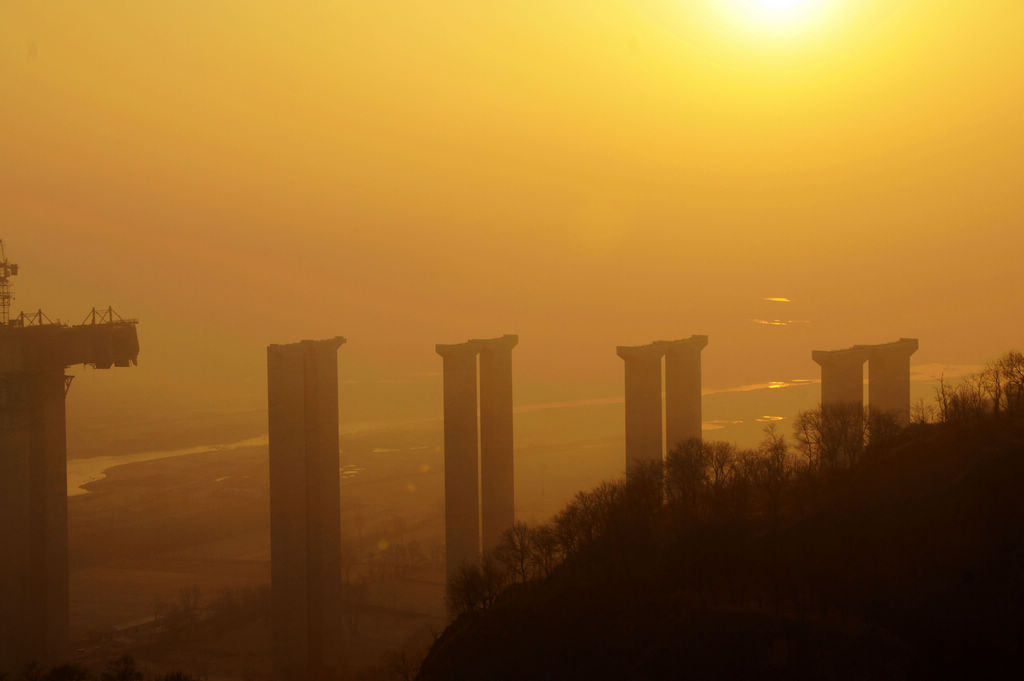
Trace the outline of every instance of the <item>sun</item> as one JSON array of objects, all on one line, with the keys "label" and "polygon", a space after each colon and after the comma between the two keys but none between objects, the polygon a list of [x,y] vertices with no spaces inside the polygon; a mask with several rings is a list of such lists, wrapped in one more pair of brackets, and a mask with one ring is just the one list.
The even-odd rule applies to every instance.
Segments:
[{"label": "sun", "polygon": [[806,21],[817,3],[812,0],[740,0],[741,4],[747,6],[743,10],[752,23],[775,29],[792,27]]},{"label": "sun", "polygon": [[821,16],[830,0],[732,0],[734,15],[752,29],[773,33],[788,33],[804,30]]}]

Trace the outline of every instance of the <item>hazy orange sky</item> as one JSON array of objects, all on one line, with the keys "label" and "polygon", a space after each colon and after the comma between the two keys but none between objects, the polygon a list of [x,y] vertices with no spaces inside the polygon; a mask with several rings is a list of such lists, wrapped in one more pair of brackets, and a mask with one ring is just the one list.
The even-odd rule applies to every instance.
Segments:
[{"label": "hazy orange sky", "polygon": [[[975,363],[1022,345],[1020,256],[1024,242],[1024,4],[1017,0],[822,0],[820,17],[786,31],[744,20],[743,0],[442,0],[301,2],[54,2],[6,0],[0,9],[0,236],[21,267],[15,309],[43,308],[50,316],[77,323],[96,304],[142,319],[139,370],[84,375],[74,389],[75,400],[115,399],[168,414],[184,408],[256,409],[265,404],[265,344],[341,334],[350,339],[341,352],[345,407],[361,418],[441,412],[434,343],[517,332],[517,398],[525,402],[616,394],[623,369],[613,346],[706,333],[705,386],[711,388],[817,376],[809,351],[919,336],[918,363]],[[799,321],[770,327],[754,320]]]}]

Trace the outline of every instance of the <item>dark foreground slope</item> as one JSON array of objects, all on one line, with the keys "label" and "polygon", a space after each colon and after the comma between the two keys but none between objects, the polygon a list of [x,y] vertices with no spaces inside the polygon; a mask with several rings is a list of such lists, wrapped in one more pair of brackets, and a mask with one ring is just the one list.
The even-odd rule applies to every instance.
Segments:
[{"label": "dark foreground slope", "polygon": [[854,467],[829,473],[794,472],[779,486],[715,487],[704,479],[701,503],[670,498],[666,506],[650,501],[649,490],[621,488],[581,504],[594,510],[595,537],[570,550],[552,574],[509,586],[487,608],[470,608],[443,633],[421,667],[422,681],[470,679],[841,679],[1017,678],[1024,666],[1024,431],[1020,424],[994,423],[970,430],[941,426],[914,426],[884,450],[868,451]]}]

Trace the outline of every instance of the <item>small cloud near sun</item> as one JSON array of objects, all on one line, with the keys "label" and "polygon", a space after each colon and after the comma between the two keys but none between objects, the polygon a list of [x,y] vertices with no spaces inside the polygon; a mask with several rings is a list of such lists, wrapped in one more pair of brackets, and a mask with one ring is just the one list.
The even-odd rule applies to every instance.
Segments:
[{"label": "small cloud near sun", "polygon": [[787,303],[791,302],[791,299],[784,297],[767,297],[762,299],[765,301],[777,303]]},{"label": "small cloud near sun", "polygon": [[791,320],[775,319],[771,320],[759,319],[754,319],[753,322],[763,326],[769,326],[780,327],[801,324],[809,324],[810,320]]}]

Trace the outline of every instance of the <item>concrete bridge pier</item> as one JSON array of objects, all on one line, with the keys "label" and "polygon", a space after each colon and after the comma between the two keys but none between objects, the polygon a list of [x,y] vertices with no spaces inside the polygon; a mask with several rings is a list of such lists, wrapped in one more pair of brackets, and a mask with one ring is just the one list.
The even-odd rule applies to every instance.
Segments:
[{"label": "concrete bridge pier", "polygon": [[892,415],[899,425],[908,425],[910,418],[910,358],[917,350],[919,345],[917,339],[902,338],[898,341],[890,344],[873,346],[868,365],[869,381],[868,396],[869,408],[875,413]]},{"label": "concrete bridge pier", "polygon": [[436,345],[436,351],[443,359],[444,474],[446,566],[448,578],[454,576],[463,564],[476,564],[480,556],[480,507],[479,490],[477,384],[477,346],[473,342],[454,345]]},{"label": "concrete bridge pier", "polygon": [[518,342],[518,336],[507,335],[500,338],[471,341],[479,348],[480,458],[481,538],[483,551],[498,545],[503,533],[514,525],[515,518],[514,473],[513,393],[511,352]]},{"label": "concrete bridge pier", "polygon": [[864,404],[863,393],[864,389],[863,376],[863,366],[868,357],[868,352],[858,348],[845,350],[827,351],[813,351],[812,359],[821,366],[821,404],[823,408],[851,405],[857,405],[862,411]]},{"label": "concrete bridge pier", "polygon": [[701,353],[708,343],[708,337],[704,335],[695,335],[688,339],[665,342],[665,394],[666,444],[669,452],[681,443],[691,439],[700,439],[702,435],[702,380]]},{"label": "concrete bridge pier", "polygon": [[625,406],[626,466],[627,474],[634,466],[648,462],[661,462],[663,457],[662,359],[665,353],[664,343],[654,343],[644,346],[619,346],[616,354],[625,361]]}]

